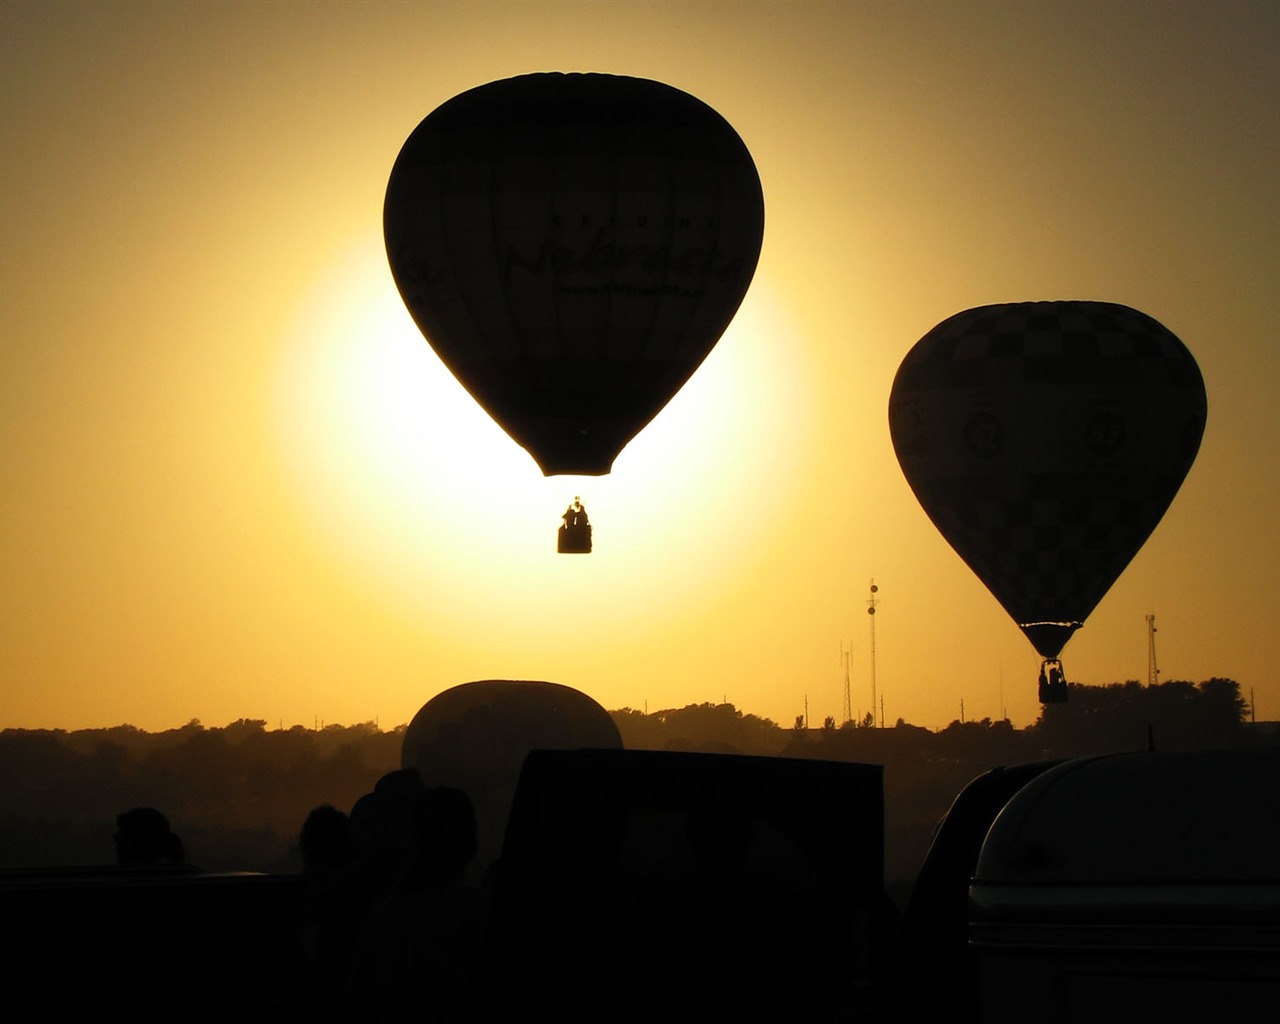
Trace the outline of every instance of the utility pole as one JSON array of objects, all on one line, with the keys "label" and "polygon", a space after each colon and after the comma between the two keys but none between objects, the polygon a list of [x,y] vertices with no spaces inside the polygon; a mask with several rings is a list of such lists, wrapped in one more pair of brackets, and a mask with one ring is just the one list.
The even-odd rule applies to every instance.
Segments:
[{"label": "utility pole", "polygon": [[1159,672],[1156,655],[1155,635],[1157,631],[1155,624],[1155,617],[1152,613],[1146,616],[1148,642],[1147,686],[1156,686],[1159,681]]},{"label": "utility pole", "polygon": [[[876,607],[879,602],[876,596],[878,589],[873,577],[870,582],[869,595],[867,602],[867,609],[870,621],[871,692],[871,707],[874,726],[877,703],[876,688],[876,656],[875,633],[875,619]],[[883,711],[881,711],[881,719],[880,726],[883,727]]]}]

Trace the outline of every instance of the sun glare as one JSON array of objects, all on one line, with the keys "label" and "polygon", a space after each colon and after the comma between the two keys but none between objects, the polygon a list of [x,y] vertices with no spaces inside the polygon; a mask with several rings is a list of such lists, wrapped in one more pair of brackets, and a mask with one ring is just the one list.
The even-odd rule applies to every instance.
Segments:
[{"label": "sun glare", "polygon": [[[791,468],[783,455],[798,443],[786,430],[805,429],[805,390],[795,368],[787,366],[776,340],[787,335],[777,309],[758,280],[725,337],[678,395],[621,454],[608,477],[543,477],[531,457],[489,418],[438,360],[403,307],[377,240],[366,240],[346,253],[305,301],[280,370],[282,450],[319,544],[384,596],[441,609],[442,601],[464,614],[543,614],[527,603],[532,595],[587,584],[632,608],[649,605],[673,615],[703,587],[728,584],[745,551],[762,543],[778,514]],[[595,551],[589,556],[557,556],[554,541],[563,510],[579,494],[593,522]]]}]

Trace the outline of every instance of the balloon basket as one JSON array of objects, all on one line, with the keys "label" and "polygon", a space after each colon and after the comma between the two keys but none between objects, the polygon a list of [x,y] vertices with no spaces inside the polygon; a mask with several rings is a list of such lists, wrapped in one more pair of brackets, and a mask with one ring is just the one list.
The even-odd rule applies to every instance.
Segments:
[{"label": "balloon basket", "polygon": [[1061,662],[1056,659],[1046,659],[1042,664],[1039,676],[1039,699],[1041,704],[1062,703],[1068,702],[1068,685],[1065,678]]},{"label": "balloon basket", "polygon": [[559,554],[591,553],[592,549],[591,529],[590,525],[566,526],[559,527],[557,550]]}]

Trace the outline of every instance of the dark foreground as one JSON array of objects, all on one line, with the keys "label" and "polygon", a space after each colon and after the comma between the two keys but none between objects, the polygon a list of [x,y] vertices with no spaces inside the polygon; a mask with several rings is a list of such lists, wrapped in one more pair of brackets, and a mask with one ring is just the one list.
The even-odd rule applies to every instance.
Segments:
[{"label": "dark foreground", "polygon": [[902,914],[883,891],[884,806],[880,766],[805,760],[641,751],[536,751],[525,764],[498,866],[482,890],[403,890],[380,905],[375,958],[318,947],[314,937],[327,912],[312,877],[111,868],[8,872],[0,877],[0,910],[15,948],[3,967],[11,999],[33,1003],[32,1018],[65,1019],[108,1011],[143,1020],[566,1020],[1099,1021],[1127,1019],[1245,1019],[1273,1007],[1280,992],[1280,752],[1254,750],[1190,754],[1136,754],[1014,766],[985,774],[963,792],[940,829]]}]

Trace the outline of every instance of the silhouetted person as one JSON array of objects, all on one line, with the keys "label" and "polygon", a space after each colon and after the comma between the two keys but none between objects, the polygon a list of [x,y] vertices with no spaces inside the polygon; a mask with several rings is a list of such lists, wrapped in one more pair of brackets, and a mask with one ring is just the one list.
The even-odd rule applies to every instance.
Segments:
[{"label": "silhouetted person", "polygon": [[353,805],[349,820],[354,856],[336,872],[331,885],[333,901],[330,911],[332,931],[344,950],[344,965],[354,945],[355,937],[372,907],[399,884],[410,864],[415,837],[417,807],[427,792],[416,769],[401,769],[383,776],[372,791],[360,797]]},{"label": "silhouetted person", "polygon": [[346,814],[329,804],[315,807],[307,816],[300,831],[298,843],[304,866],[304,875],[344,867],[355,859],[356,850],[354,837],[350,820]]},{"label": "silhouetted person", "polygon": [[574,502],[568,508],[563,517],[567,525],[571,527],[585,526],[589,524],[589,520],[582,505],[579,497],[575,496]]},{"label": "silhouetted person", "polygon": [[356,843],[350,819],[345,813],[328,804],[313,808],[303,823],[297,843],[303,859],[303,889],[299,911],[298,932],[301,951],[305,958],[303,968],[304,985],[300,998],[307,1008],[306,1016],[313,1021],[340,1021],[344,988],[355,931],[366,907],[349,898],[342,886],[342,874],[356,859]]},{"label": "silhouetted person", "polygon": [[434,1021],[461,1021],[475,1018],[478,996],[476,988],[489,912],[489,897],[479,889],[464,883],[465,874],[478,849],[476,819],[471,800],[462,790],[440,787],[424,790],[413,802],[413,841],[403,871],[368,914],[356,943],[348,989],[348,1017],[360,1021],[401,1021],[415,1016]]},{"label": "silhouetted person", "polygon": [[158,810],[148,807],[138,807],[117,815],[117,831],[114,836],[116,848],[116,860],[119,865],[133,866],[152,865],[182,865],[185,861],[185,852],[179,837],[172,832],[168,819]]},{"label": "silhouetted person", "polygon": [[558,551],[562,553],[589,553],[591,549],[591,528],[588,517],[579,497],[577,495],[563,515],[564,523],[559,532],[558,543]]},{"label": "silhouetted person", "polygon": [[1047,659],[1042,662],[1039,677],[1039,699],[1041,703],[1061,703],[1068,700],[1068,688],[1062,672],[1061,662],[1051,659]]},{"label": "silhouetted person", "polygon": [[357,799],[349,816],[327,805],[311,810],[298,837],[306,884],[299,920],[300,941],[308,962],[311,982],[302,997],[312,1018],[321,1021],[345,1020],[345,994],[358,939],[372,910],[385,895],[398,889],[412,861],[418,809],[427,792],[416,769],[400,769],[381,776],[373,790]]}]

